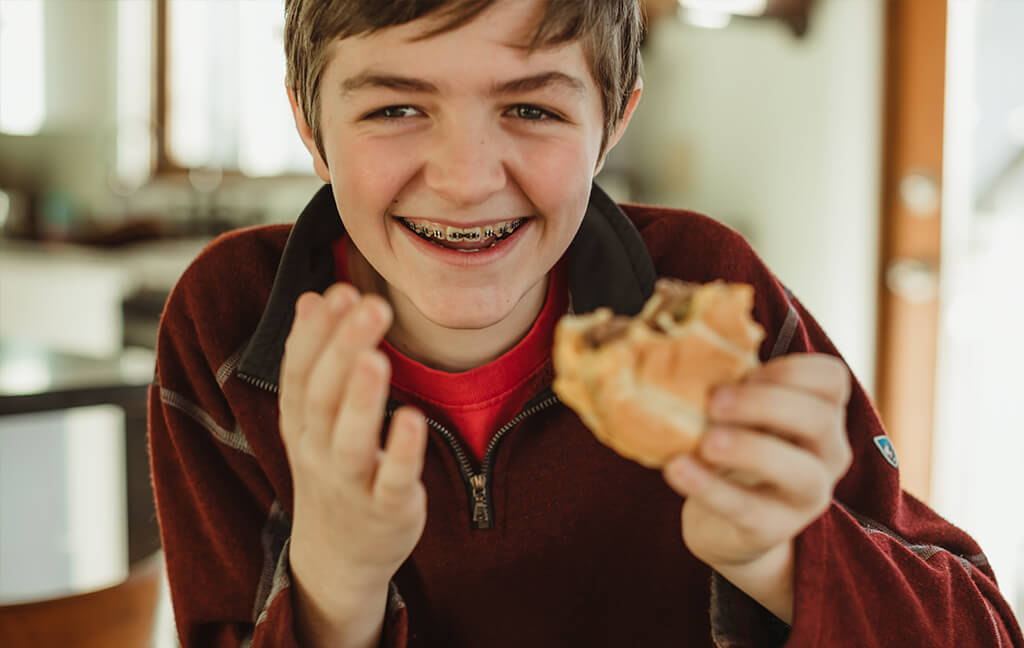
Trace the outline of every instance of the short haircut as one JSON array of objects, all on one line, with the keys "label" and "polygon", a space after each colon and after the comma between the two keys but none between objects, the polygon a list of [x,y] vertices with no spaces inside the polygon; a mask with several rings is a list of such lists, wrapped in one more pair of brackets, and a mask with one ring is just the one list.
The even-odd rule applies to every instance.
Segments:
[{"label": "short haircut", "polygon": [[[284,40],[287,68],[286,83],[295,94],[310,127],[318,150],[326,163],[320,124],[320,86],[330,44],[335,40],[370,33],[392,26],[401,25],[435,13],[438,25],[422,37],[429,37],[453,30],[469,22],[493,4],[495,0],[285,0],[285,23]],[[637,0],[547,0],[527,45],[530,52],[579,40],[602,99],[604,119],[602,153],[623,116],[638,77],[640,61],[639,48],[644,35],[644,24]]]}]

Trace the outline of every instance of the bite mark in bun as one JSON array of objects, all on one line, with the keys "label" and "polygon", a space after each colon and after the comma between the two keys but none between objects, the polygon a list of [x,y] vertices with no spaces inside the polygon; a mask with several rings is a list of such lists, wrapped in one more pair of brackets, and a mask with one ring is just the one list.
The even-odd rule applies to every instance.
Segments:
[{"label": "bite mark in bun", "polygon": [[556,327],[552,361],[556,375],[553,388],[565,404],[573,408],[599,440],[623,456],[656,469],[678,454],[693,452],[707,423],[707,399],[716,386],[737,382],[759,364],[757,352],[765,330],[750,317],[754,295],[752,285],[716,281],[702,285],[671,279],[658,279],[654,293],[636,317],[615,316],[606,307],[589,314],[564,316]]}]

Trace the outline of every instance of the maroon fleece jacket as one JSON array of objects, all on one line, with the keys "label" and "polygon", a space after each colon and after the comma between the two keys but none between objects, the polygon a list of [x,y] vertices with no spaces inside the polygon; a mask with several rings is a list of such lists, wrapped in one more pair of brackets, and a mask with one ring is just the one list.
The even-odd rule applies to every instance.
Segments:
[{"label": "maroon fleece jacket", "polygon": [[[900,489],[897,468],[878,450],[885,433],[864,391],[856,383],[846,417],[854,464],[837,488],[831,508],[797,537],[795,611],[790,628],[688,553],[680,534],[681,499],[657,472],[624,459],[600,443],[551,391],[549,370],[538,379],[533,400],[498,433],[482,463],[475,460],[448,429],[432,426],[422,478],[428,494],[428,520],[420,542],[392,579],[382,645],[390,647],[659,646],[1024,646],[1022,635],[981,550],[971,538]],[[230,232],[212,243],[185,272],[168,301],[159,333],[157,373],[150,395],[150,444],[155,492],[177,628],[183,647],[297,647],[288,554],[293,498],[290,471],[278,429],[277,376],[296,297],[306,290],[324,291],[334,280],[331,243],[344,233],[328,186],[321,189],[293,225],[265,226]],[[752,283],[756,291],[755,317],[768,331],[760,352],[762,361],[789,352],[839,353],[807,311],[774,277],[740,235],[706,217],[678,210],[616,205],[595,186],[584,221],[568,252],[570,293],[576,313],[605,305],[622,314],[637,314],[659,275],[701,282],[718,278]]]}]

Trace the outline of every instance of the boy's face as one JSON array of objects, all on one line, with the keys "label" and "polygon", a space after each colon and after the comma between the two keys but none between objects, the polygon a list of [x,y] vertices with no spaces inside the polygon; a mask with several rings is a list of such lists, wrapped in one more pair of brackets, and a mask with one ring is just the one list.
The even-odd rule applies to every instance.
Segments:
[{"label": "boy's face", "polygon": [[[316,158],[317,171],[332,187],[341,218],[355,246],[385,283],[390,300],[403,300],[429,321],[449,329],[480,329],[502,322],[522,304],[537,302],[523,297],[543,295],[545,276],[567,249],[583,218],[601,153],[603,118],[602,101],[579,42],[529,53],[522,47],[534,27],[540,0],[503,0],[459,28],[424,40],[415,40],[436,24],[431,17],[371,34],[345,39],[332,45],[321,81],[321,129],[327,164]],[[485,247],[468,253],[440,245],[436,230],[446,233],[471,237],[457,246]],[[436,233],[424,239],[424,229]]]}]

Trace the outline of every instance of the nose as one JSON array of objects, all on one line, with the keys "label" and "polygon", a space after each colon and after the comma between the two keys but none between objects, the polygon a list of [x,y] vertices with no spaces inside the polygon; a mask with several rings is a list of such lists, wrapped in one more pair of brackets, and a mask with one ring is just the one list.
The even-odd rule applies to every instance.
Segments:
[{"label": "nose", "polygon": [[424,168],[425,183],[443,198],[458,206],[480,204],[504,188],[507,182],[503,148],[498,134],[489,132],[485,124],[470,125],[464,121],[439,133],[438,141],[431,148],[432,152]]}]

